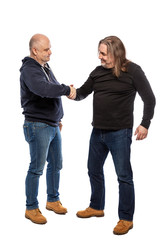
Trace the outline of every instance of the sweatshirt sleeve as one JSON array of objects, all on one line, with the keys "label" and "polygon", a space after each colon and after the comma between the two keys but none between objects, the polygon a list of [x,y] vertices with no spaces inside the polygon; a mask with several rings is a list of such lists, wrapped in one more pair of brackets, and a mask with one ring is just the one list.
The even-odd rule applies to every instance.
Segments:
[{"label": "sweatshirt sleeve", "polygon": [[79,101],[85,99],[88,95],[92,93],[93,89],[93,80],[91,76],[92,75],[90,75],[86,82],[79,88],[78,87],[77,92],[76,99],[74,100]]},{"label": "sweatshirt sleeve", "polygon": [[150,125],[151,119],[152,119],[154,114],[155,102],[156,102],[154,94],[148,81],[143,71],[140,66],[137,65],[137,67],[134,73],[134,85],[144,104],[142,121],[141,124],[144,127],[148,129]]},{"label": "sweatshirt sleeve", "polygon": [[39,96],[43,98],[45,97],[48,98],[55,98],[60,97],[64,95],[67,95],[67,97],[70,93],[70,87],[65,85],[66,84],[61,84],[47,81],[45,75],[40,71],[35,71],[35,68],[28,68],[30,69],[25,69],[22,74],[22,79],[23,77],[24,82],[30,91]]}]

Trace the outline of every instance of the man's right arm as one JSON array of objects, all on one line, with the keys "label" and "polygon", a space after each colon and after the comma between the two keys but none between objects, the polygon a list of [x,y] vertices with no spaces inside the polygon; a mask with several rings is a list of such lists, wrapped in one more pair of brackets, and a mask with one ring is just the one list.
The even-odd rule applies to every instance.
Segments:
[{"label": "man's right arm", "polygon": [[24,82],[30,91],[37,95],[42,97],[42,98],[46,97],[47,98],[56,98],[65,95],[67,96],[70,95],[71,89],[71,87],[67,86],[64,84],[55,84],[51,82],[47,82],[44,75],[39,71],[35,72],[35,69],[32,73],[32,71],[30,68],[27,72],[27,70],[24,70],[21,77],[24,81]]}]

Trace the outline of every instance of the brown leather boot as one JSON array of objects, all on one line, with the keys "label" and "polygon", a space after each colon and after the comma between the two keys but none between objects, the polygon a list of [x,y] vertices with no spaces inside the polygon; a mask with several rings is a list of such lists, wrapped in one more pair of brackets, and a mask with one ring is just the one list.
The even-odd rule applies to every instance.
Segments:
[{"label": "brown leather boot", "polygon": [[128,233],[129,230],[133,228],[133,222],[132,221],[120,220],[117,224],[113,231],[114,234],[118,235],[122,235]]},{"label": "brown leather boot", "polygon": [[26,210],[25,215],[26,218],[29,219],[34,223],[39,224],[43,224],[47,223],[47,220],[46,219],[42,214],[38,208],[36,209],[30,210]]},{"label": "brown leather boot", "polygon": [[66,214],[67,213],[67,209],[63,207],[60,201],[55,201],[57,202],[47,202],[46,207],[47,210],[49,210],[53,211],[58,214]]},{"label": "brown leather boot", "polygon": [[97,217],[103,217],[104,215],[104,211],[102,210],[96,210],[92,208],[88,207],[88,208],[82,211],[78,211],[76,215],[78,215],[76,216],[82,218]]}]

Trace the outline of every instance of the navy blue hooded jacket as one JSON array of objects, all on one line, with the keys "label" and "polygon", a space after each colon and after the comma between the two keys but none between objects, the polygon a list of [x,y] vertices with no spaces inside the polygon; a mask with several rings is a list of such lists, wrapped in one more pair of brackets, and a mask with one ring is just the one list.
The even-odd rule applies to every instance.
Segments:
[{"label": "navy blue hooded jacket", "polygon": [[20,76],[21,94],[21,105],[24,111],[23,112],[26,120],[34,122],[43,122],[48,124],[52,126],[57,126],[61,120],[63,116],[63,109],[61,99],[61,95],[70,95],[70,87],[63,84],[60,85],[54,76],[48,64],[46,64],[46,67],[42,67],[39,63],[30,57],[27,57],[22,60],[23,64],[20,70],[21,74]]}]

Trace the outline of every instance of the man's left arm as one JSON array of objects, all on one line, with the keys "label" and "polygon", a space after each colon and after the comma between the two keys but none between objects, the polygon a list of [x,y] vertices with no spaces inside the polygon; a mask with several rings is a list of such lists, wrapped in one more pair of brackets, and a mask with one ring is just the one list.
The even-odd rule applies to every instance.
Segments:
[{"label": "man's left arm", "polygon": [[151,119],[153,118],[155,105],[155,97],[150,85],[144,73],[140,67],[138,65],[136,72],[135,70],[134,79],[134,84],[136,88],[136,89],[140,96],[144,104],[143,112],[143,116],[141,124],[138,126],[135,132],[135,136],[136,134],[137,136],[136,140],[142,140],[146,138],[148,133],[148,129],[150,125]]}]

